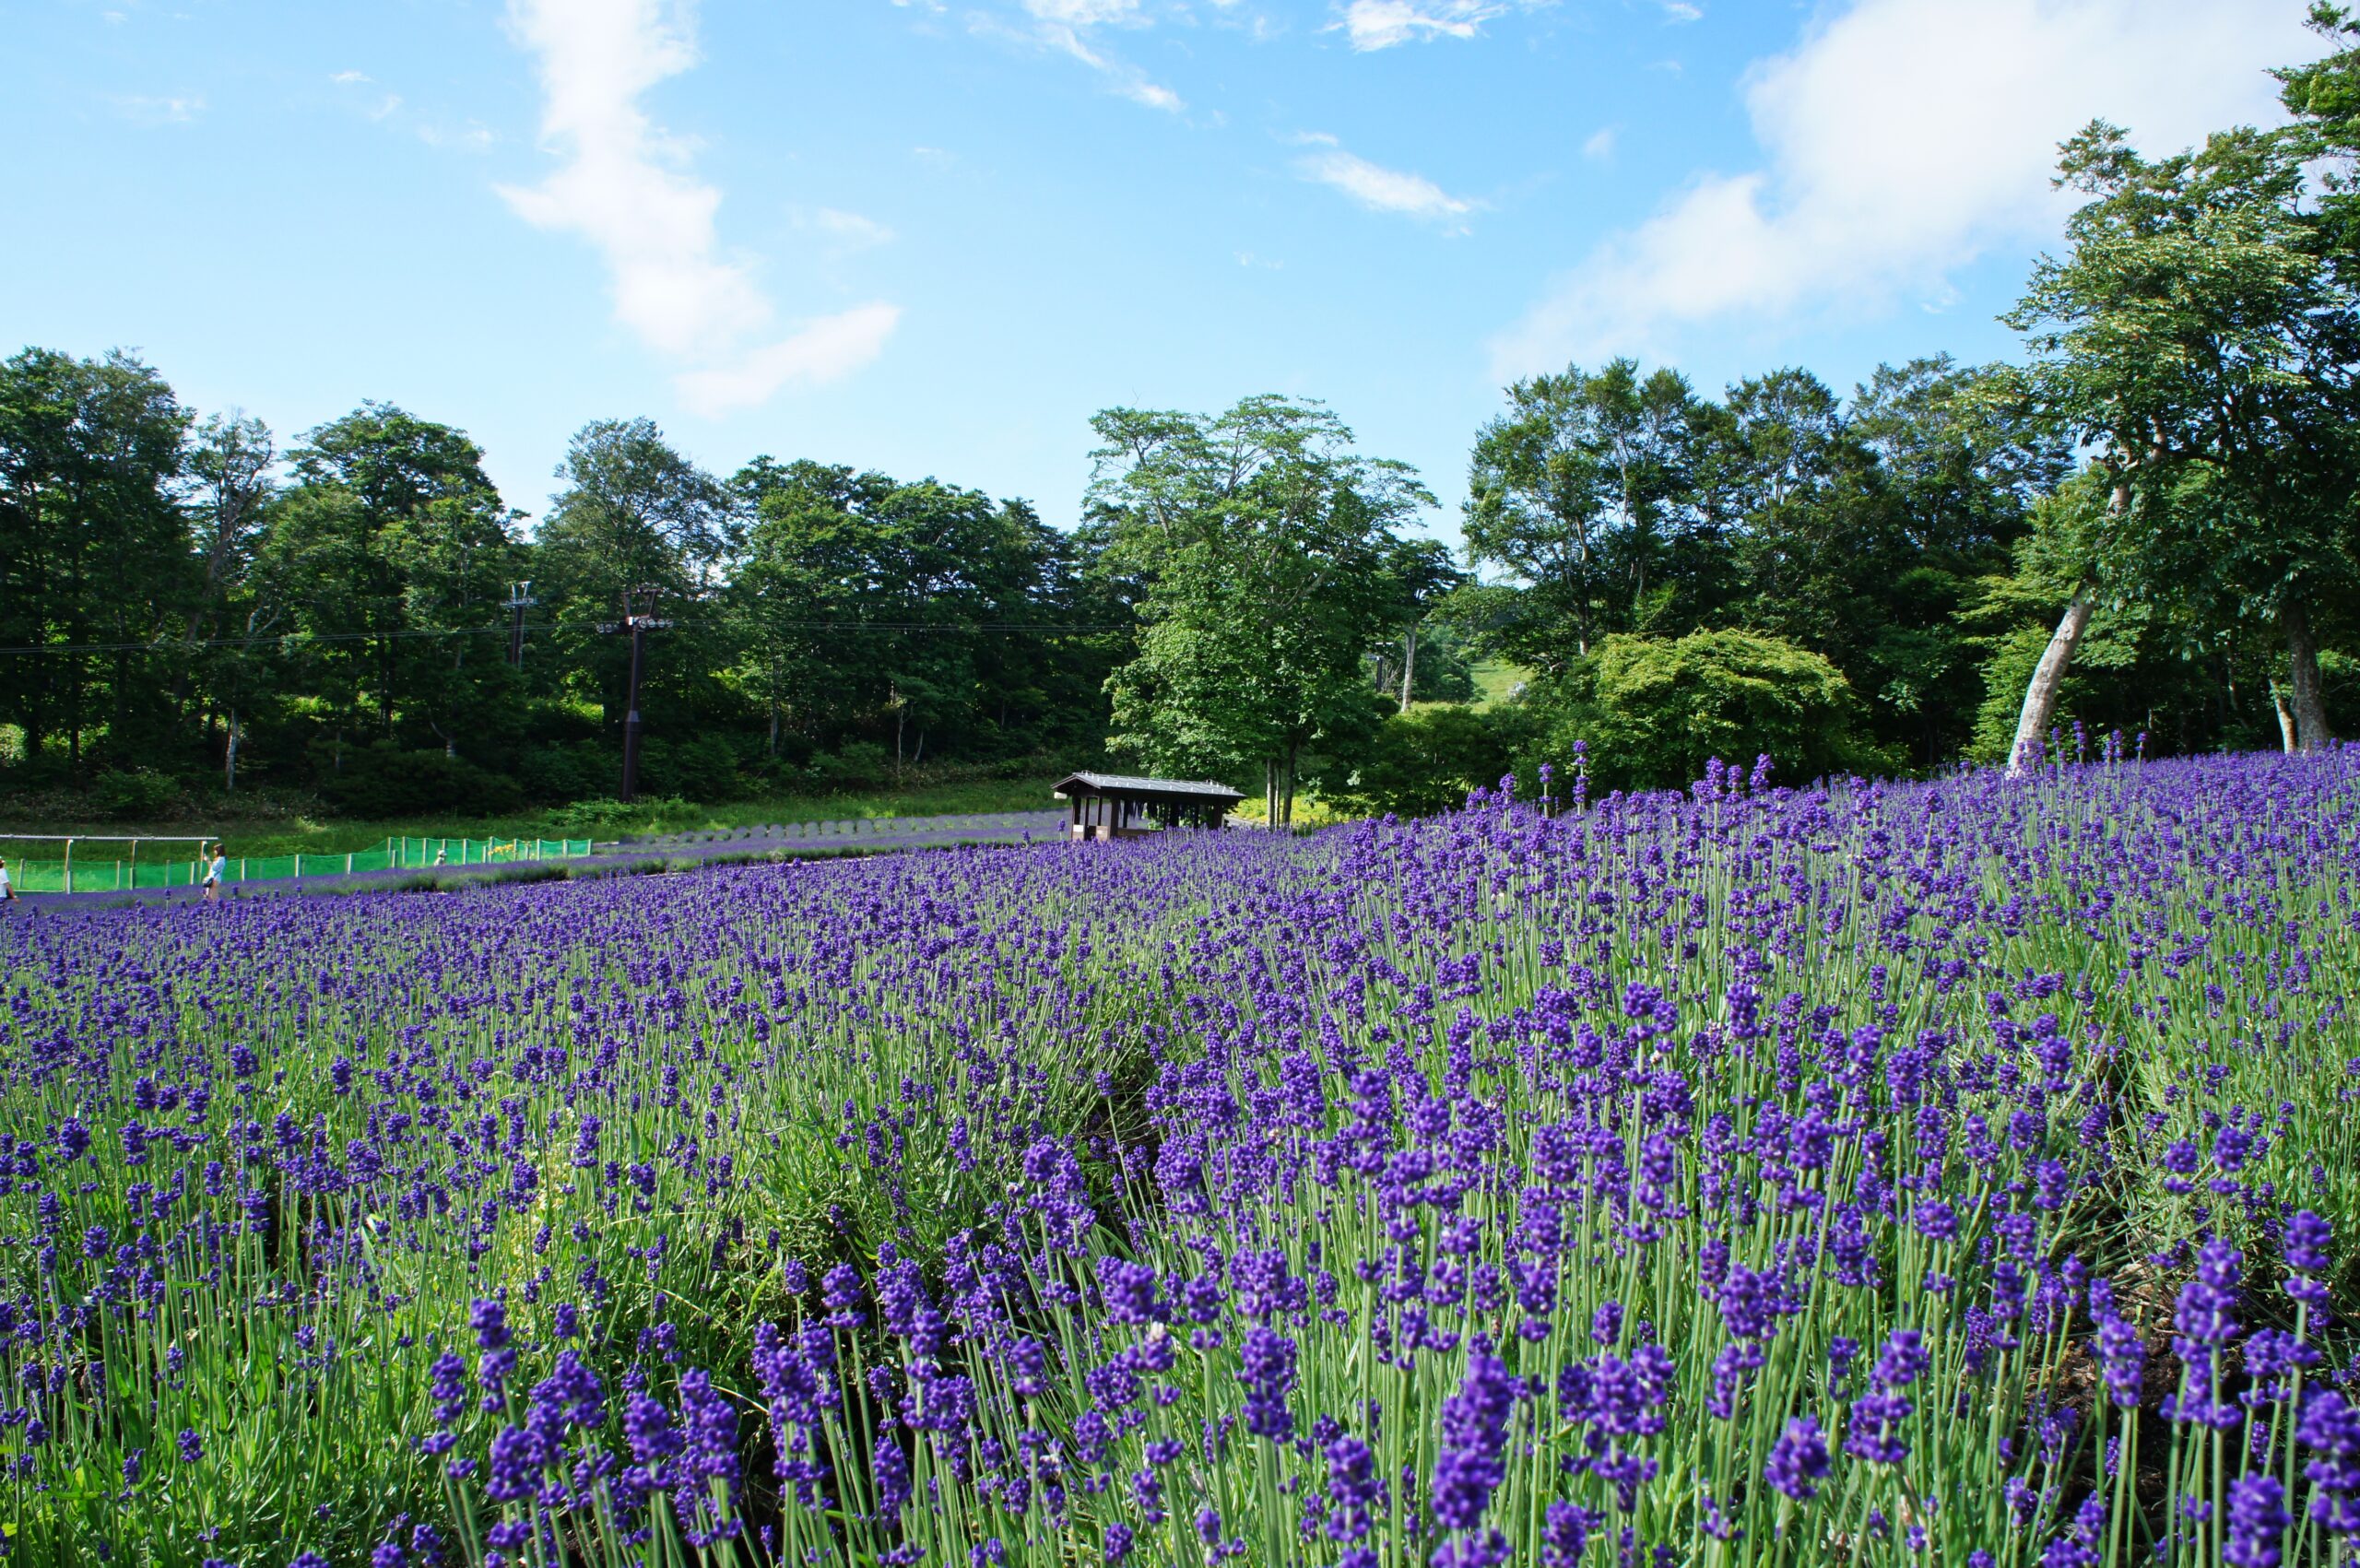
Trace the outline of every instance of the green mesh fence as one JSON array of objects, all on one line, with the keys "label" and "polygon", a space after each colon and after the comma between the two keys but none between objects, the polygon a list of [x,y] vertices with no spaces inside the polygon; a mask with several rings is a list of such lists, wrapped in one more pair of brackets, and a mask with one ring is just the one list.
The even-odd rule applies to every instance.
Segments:
[{"label": "green mesh fence", "polygon": [[[300,854],[268,856],[228,856],[223,869],[226,882],[243,882],[336,876],[399,868],[489,866],[588,856],[591,840],[519,838],[500,840],[396,836],[376,849],[341,854]],[[193,858],[96,858],[77,853],[69,867],[65,859],[9,859],[8,871],[19,892],[101,892],[197,886],[203,879],[203,864]]]}]

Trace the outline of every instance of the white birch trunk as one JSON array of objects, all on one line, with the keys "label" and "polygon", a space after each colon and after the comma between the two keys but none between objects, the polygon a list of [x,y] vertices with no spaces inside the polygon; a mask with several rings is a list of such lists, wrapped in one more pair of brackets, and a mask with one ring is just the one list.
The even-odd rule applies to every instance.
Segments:
[{"label": "white birch trunk", "polygon": [[2008,765],[2008,775],[2019,777],[2037,760],[2045,743],[2064,679],[2093,610],[2085,592],[2077,592],[2067,607],[2027,687]]}]

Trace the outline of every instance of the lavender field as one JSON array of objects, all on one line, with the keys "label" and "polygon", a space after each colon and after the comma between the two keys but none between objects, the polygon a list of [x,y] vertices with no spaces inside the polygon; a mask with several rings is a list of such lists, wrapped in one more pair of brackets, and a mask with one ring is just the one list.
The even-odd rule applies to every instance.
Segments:
[{"label": "lavender field", "polygon": [[18,1562],[115,1563],[1209,1565],[2322,1563],[2360,1560],[2360,1288],[2359,1027],[2360,749],[1797,792],[1719,770],[1686,795],[1578,803],[1551,818],[1500,797],[1434,822],[938,854],[578,884],[71,913],[0,925],[6,1180],[0,1189],[0,1444],[12,1477],[0,1514]]}]

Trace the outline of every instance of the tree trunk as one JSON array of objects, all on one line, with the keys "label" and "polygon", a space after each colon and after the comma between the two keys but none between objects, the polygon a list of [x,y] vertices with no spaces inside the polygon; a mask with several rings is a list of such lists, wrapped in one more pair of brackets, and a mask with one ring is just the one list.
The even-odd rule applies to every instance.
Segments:
[{"label": "tree trunk", "polygon": [[225,793],[234,793],[236,785],[240,729],[237,713],[233,706],[229,714],[224,756],[224,776]]},{"label": "tree trunk", "polygon": [[2333,737],[2329,725],[2315,640],[2308,624],[2307,606],[2301,598],[2291,595],[2280,614],[2289,650],[2292,678],[2291,702],[2296,725],[2295,750],[2320,751],[2332,744]]},{"label": "tree trunk", "polygon": [[2008,764],[2009,777],[2021,776],[2037,759],[2044,746],[2062,684],[2093,611],[2085,591],[2077,591],[2066,608],[2028,685]]},{"label": "tree trunk", "polygon": [[1284,762],[1282,780],[1281,811],[1284,824],[1291,828],[1295,792],[1295,749],[1291,747]]},{"label": "tree trunk", "polygon": [[2291,754],[2297,749],[2296,722],[2284,692],[2273,681],[2272,694],[2280,727],[2283,751]]},{"label": "tree trunk", "polygon": [[1278,807],[1278,764],[1276,759],[1270,758],[1265,760],[1265,786],[1266,827],[1275,829],[1279,826]]},{"label": "tree trunk", "polygon": [[1414,661],[1416,647],[1415,624],[1405,631],[1405,655],[1401,679],[1398,712],[1405,714],[1410,711],[1412,699]]}]

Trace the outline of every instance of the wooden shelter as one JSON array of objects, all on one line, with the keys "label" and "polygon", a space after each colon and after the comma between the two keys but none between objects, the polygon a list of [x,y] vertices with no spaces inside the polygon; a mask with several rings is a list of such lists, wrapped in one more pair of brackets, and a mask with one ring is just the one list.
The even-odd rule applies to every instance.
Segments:
[{"label": "wooden shelter", "polygon": [[1069,834],[1076,839],[1110,839],[1132,837],[1174,827],[1219,828],[1244,796],[1241,792],[1219,783],[1084,772],[1072,773],[1054,786],[1053,795],[1068,799],[1070,807]]}]

